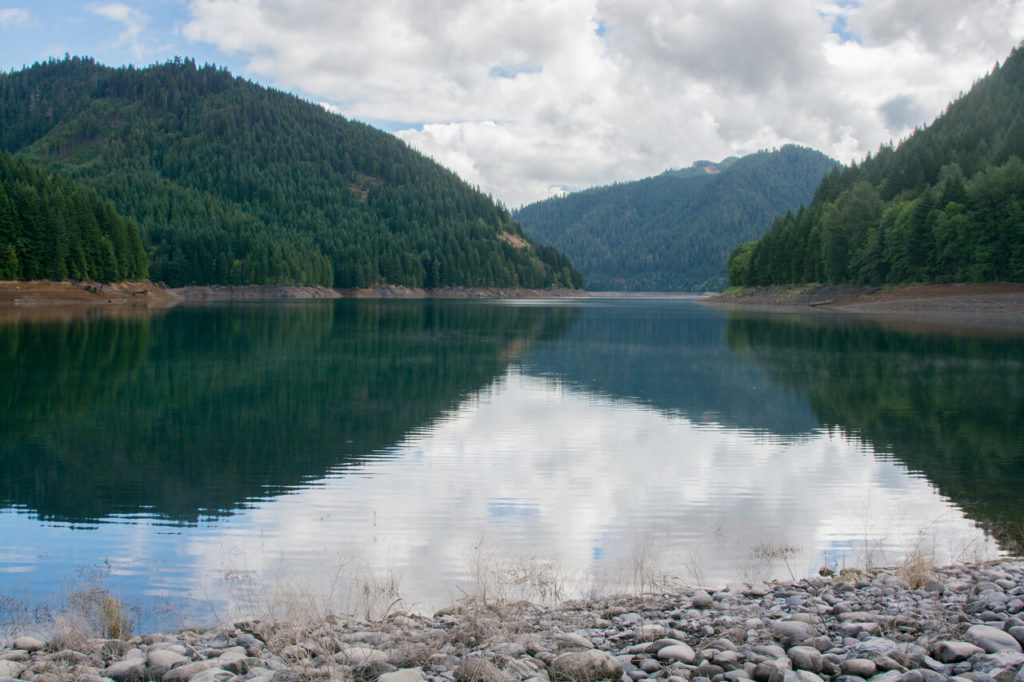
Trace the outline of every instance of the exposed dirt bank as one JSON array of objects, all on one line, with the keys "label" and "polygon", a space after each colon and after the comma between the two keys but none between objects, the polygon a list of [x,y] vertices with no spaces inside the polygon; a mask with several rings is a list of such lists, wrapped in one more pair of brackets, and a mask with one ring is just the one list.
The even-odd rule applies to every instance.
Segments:
[{"label": "exposed dirt bank", "polygon": [[435,289],[426,289],[397,286],[383,286],[370,288],[337,290],[345,297],[360,298],[433,298],[456,299],[533,299],[587,297],[587,292],[581,290],[563,289],[538,289],[487,287],[447,287]]},{"label": "exposed dirt bank", "polygon": [[365,288],[335,289],[320,286],[312,287],[269,285],[249,285],[245,286],[191,286],[172,290],[189,303],[296,299],[339,298],[391,298],[512,299],[586,296],[585,292],[565,289],[536,290],[515,288],[473,287],[451,287],[436,289],[426,289],[398,286],[385,286]]},{"label": "exposed dirt bank", "polygon": [[0,281],[0,320],[57,320],[85,316],[107,316],[124,312],[133,314],[139,311],[166,309],[182,302],[182,298],[164,287],[148,282],[123,282],[115,283],[55,281],[36,280],[32,281]]},{"label": "exposed dirt bank", "polygon": [[194,286],[172,289],[150,282],[125,282],[115,283],[55,281],[36,280],[32,281],[0,281],[0,320],[26,320],[65,319],[123,314],[134,314],[140,311],[164,309],[183,303],[202,303],[296,299],[349,298],[400,298],[501,299],[527,299],[587,296],[586,292],[566,289],[533,290],[517,288],[470,287],[452,287],[437,289],[425,289],[396,286],[387,286],[353,289],[335,289],[319,286],[248,285],[244,286]]},{"label": "exposed dirt bank", "polygon": [[922,330],[961,331],[972,330],[998,330],[1015,333],[1024,333],[1024,283],[968,283],[964,284],[923,284],[881,289],[870,287],[847,287],[828,285],[757,287],[728,291],[703,299],[707,303],[745,309],[796,311],[816,311],[870,316],[889,325]]},{"label": "exposed dirt bank", "polygon": [[340,298],[340,294],[333,289],[319,286],[312,287],[273,285],[246,285],[242,286],[211,285],[207,286],[188,286],[171,290],[188,303],[193,303],[297,299]]}]

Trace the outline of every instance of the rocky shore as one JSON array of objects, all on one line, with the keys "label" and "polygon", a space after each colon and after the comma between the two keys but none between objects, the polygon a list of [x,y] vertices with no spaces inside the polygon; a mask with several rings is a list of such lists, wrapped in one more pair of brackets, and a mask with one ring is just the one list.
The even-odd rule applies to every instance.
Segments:
[{"label": "rocky shore", "polygon": [[64,626],[45,638],[23,632],[0,649],[0,680],[149,680],[205,682],[220,680],[379,680],[383,682],[572,682],[662,680],[669,682],[713,682],[752,679],[764,682],[798,682],[875,680],[917,682],[945,679],[1010,682],[1024,681],[1024,561],[1008,560],[975,566],[843,574],[715,591],[695,589],[669,594],[604,598],[545,607],[522,603],[497,606],[470,603],[446,609],[430,617],[396,614],[376,623],[325,617],[288,624],[253,620],[203,631],[194,629],[118,639],[88,639]]},{"label": "rocky shore", "polygon": [[100,317],[144,311],[163,310],[181,303],[183,299],[166,288],[151,282],[124,282],[112,283],[90,282],[58,282],[41,280],[29,281],[0,280],[0,321],[49,321],[93,316]]},{"label": "rocky shore", "polygon": [[706,304],[740,310],[827,313],[857,316],[909,331],[949,333],[979,332],[1024,335],[1024,283],[993,283],[921,284],[884,288],[831,285],[783,285],[732,289],[701,299]]},{"label": "rocky shore", "polygon": [[421,299],[428,298],[451,299],[515,299],[569,297],[585,296],[586,292],[567,289],[534,289],[487,287],[448,287],[433,289],[426,289],[396,285],[383,285],[365,288],[339,289],[320,286],[254,285],[237,286],[221,285],[191,286],[171,290],[188,303],[204,303],[269,300],[337,298],[408,298]]}]

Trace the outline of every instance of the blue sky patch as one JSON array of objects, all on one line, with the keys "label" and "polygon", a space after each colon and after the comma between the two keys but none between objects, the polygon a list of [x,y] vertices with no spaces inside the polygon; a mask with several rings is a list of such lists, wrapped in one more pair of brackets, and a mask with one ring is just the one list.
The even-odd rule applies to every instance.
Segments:
[{"label": "blue sky patch", "polygon": [[831,33],[838,36],[843,43],[849,42],[862,43],[861,36],[849,28],[847,20],[847,16],[844,10],[860,7],[862,0],[836,0],[835,5],[840,8],[840,12],[833,15],[832,12],[826,13],[818,13],[823,17],[832,17],[832,23],[830,29]]},{"label": "blue sky patch", "polygon": [[421,133],[426,122],[412,121],[402,121],[386,119],[360,119],[365,123],[385,132],[392,133],[396,133],[400,131],[413,130]]},{"label": "blue sky patch", "polygon": [[495,65],[490,69],[489,74],[492,78],[504,78],[513,79],[519,75],[525,73],[529,74],[534,73],[539,73],[543,67],[527,64],[516,64],[514,65]]},{"label": "blue sky patch", "polygon": [[[102,64],[113,67],[131,64],[141,67],[164,62],[178,56],[195,58],[198,64],[209,62],[231,69],[235,75],[241,73],[245,65],[244,58],[228,56],[210,44],[190,42],[181,35],[181,29],[188,19],[187,5],[176,0],[153,0],[145,3],[127,0],[119,3],[84,3],[79,0],[55,0],[46,3],[45,11],[39,3],[22,3],[22,9],[0,7],[0,40],[5,47],[0,52],[0,69],[6,71],[15,70],[52,57],[60,59],[66,54],[92,57]],[[121,17],[104,9],[113,7],[127,8],[126,14]]]},{"label": "blue sky patch", "polygon": [[845,15],[837,15],[833,21],[831,29],[831,33],[838,35],[842,43],[851,42],[861,43],[860,36],[849,29]]}]

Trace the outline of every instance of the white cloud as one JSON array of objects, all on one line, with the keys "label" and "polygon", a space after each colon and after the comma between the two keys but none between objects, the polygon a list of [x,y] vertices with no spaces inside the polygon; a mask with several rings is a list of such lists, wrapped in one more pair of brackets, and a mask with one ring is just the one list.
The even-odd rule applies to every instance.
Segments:
[{"label": "white cloud", "polygon": [[716,159],[789,142],[807,144],[848,162],[934,118],[948,102],[1007,54],[1024,30],[1024,0],[981,0],[969,3],[927,0],[779,0],[775,2],[675,0],[348,0],[191,0],[184,36],[246,58],[248,74],[324,101],[348,117],[389,123],[401,137],[512,206],[568,189],[649,175],[702,158]]},{"label": "white cloud", "polygon": [[150,47],[146,42],[145,34],[149,23],[149,16],[134,8],[122,3],[91,4],[86,8],[94,14],[101,16],[121,24],[122,29],[116,42],[117,47],[127,48],[135,59],[143,59],[150,51]]},{"label": "white cloud", "polygon": [[15,8],[0,9],[0,29],[5,30],[12,30],[25,24],[30,20],[31,16],[27,10]]}]

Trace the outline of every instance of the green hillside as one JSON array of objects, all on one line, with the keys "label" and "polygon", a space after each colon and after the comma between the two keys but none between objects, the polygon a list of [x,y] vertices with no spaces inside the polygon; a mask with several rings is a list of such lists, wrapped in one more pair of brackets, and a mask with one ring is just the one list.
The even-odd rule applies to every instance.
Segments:
[{"label": "green hillside", "polygon": [[100,199],[94,191],[60,176],[53,176],[9,154],[0,152],[0,279],[91,279],[107,281],[142,280],[147,279],[147,260],[136,224],[117,213],[110,202]]},{"label": "green hillside", "polygon": [[1008,59],[952,104],[929,126],[916,132],[896,147],[884,146],[861,163],[831,174],[822,181],[808,209],[778,217],[762,239],[739,246],[729,259],[729,281],[736,286],[812,282],[871,284],[977,281],[1024,280],[1024,104],[1024,53],[1019,46]]},{"label": "green hillside", "polygon": [[149,255],[150,278],[172,285],[266,283],[319,284],[346,287],[386,283],[414,286],[582,286],[580,275],[555,248],[535,245],[493,200],[393,136],[333,114],[293,96],[234,78],[226,71],[181,60],[142,69],[104,67],[87,58],[67,58],[0,75],[0,148],[33,160],[88,185],[138,223]]},{"label": "green hillside", "polygon": [[596,188],[532,204],[513,213],[528,234],[565,252],[582,272],[591,290],[680,291],[720,290],[726,286],[726,259],[736,245],[764,234],[774,216],[808,202],[821,179],[836,163],[818,151],[790,145],[774,151],[764,151],[741,158],[730,157],[717,164],[704,161],[688,168],[637,181]]}]

